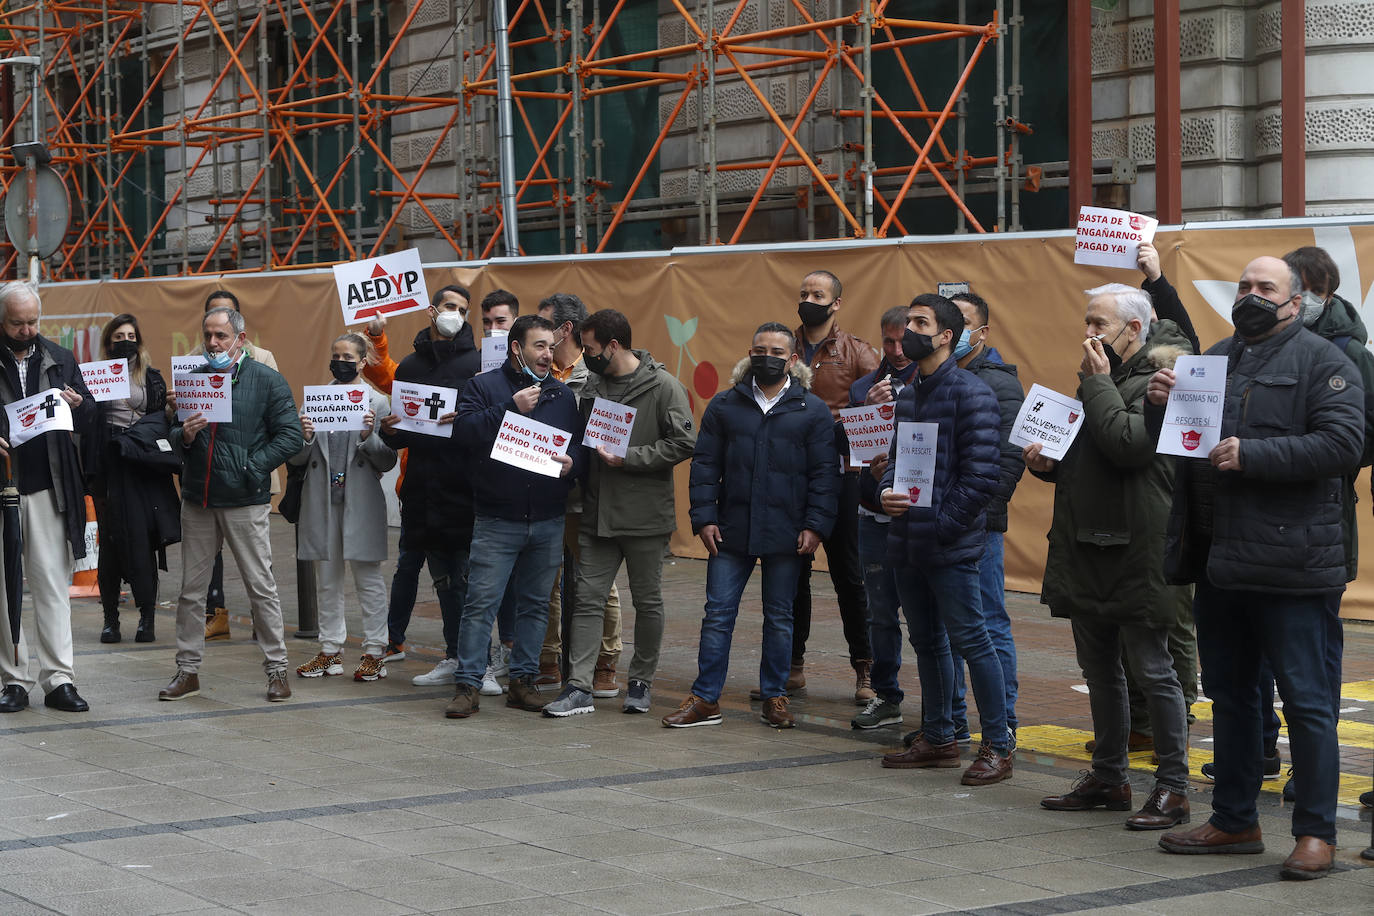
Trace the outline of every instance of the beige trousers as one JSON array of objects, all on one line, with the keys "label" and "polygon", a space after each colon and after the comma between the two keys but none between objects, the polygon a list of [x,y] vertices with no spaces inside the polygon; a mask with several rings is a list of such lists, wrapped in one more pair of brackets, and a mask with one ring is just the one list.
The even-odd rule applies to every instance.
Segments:
[{"label": "beige trousers", "polygon": [[[8,620],[8,606],[4,588],[0,585],[0,679],[5,687],[15,683],[30,691],[36,685],[46,694],[62,684],[74,682],[70,592],[73,563],[64,515],[58,511],[53,491],[48,489],[20,497],[20,524],[23,540],[23,569],[26,593],[31,596],[34,609],[31,621],[21,624],[17,664],[13,639]],[[37,679],[32,676],[29,655],[29,646],[35,646],[38,663]]]}]

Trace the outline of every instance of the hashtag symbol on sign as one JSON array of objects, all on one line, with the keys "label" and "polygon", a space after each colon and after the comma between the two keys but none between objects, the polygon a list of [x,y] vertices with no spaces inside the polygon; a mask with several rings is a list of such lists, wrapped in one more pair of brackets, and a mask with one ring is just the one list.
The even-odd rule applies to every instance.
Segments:
[{"label": "hashtag symbol on sign", "polygon": [[1044,401],[1037,401],[1033,407],[1033,412],[1039,412],[1044,405]]}]

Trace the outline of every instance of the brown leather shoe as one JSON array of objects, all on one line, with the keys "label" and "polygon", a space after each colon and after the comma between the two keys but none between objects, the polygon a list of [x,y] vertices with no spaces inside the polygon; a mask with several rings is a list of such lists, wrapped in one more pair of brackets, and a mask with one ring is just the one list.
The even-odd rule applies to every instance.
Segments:
[{"label": "brown leather shoe", "polygon": [[961,784],[968,786],[982,786],[994,784],[1010,778],[1013,773],[1012,757],[999,754],[989,743],[982,743],[974,761],[966,770],[961,778]]},{"label": "brown leather shoe", "polygon": [[1190,807],[1186,794],[1164,785],[1156,785],[1146,802],[1137,813],[1126,819],[1126,828],[1133,830],[1158,830],[1188,823],[1190,819]]},{"label": "brown leather shoe", "polygon": [[1282,878],[1292,880],[1309,880],[1325,877],[1333,868],[1335,846],[1317,837],[1311,836],[1302,836],[1297,838],[1294,850],[1284,862],[1280,872]]},{"label": "brown leather shoe", "polygon": [[763,723],[777,729],[791,728],[795,727],[795,718],[788,710],[788,700],[786,696],[779,696],[764,699],[760,718]]},{"label": "brown leather shoe", "polygon": [[[789,675],[784,685],[785,696],[806,696],[806,681],[803,664],[792,664],[789,670]],[[749,696],[751,701],[761,701],[763,697],[761,688],[755,687],[750,690]]]},{"label": "brown leather shoe", "polygon": [[159,693],[157,698],[161,701],[175,701],[198,695],[199,691],[198,674],[184,671],[179,669],[171,681]]},{"label": "brown leather shoe", "polygon": [[871,681],[872,659],[858,659],[851,662],[856,674],[856,684],[854,700],[856,706],[866,706],[868,702],[876,697],[876,692],[872,689]]},{"label": "brown leather shoe", "polygon": [[1188,831],[1166,833],[1159,839],[1159,846],[1167,852],[1179,854],[1256,854],[1265,851],[1259,825],[1238,833],[1228,833],[1213,826],[1210,821]]},{"label": "brown leather shoe", "polygon": [[269,702],[283,702],[292,696],[291,688],[284,671],[268,673],[267,698]]},{"label": "brown leather shoe", "polygon": [[1100,807],[1114,811],[1127,811],[1131,805],[1131,784],[1112,785],[1100,780],[1090,771],[1084,770],[1069,792],[1061,795],[1042,798],[1040,803],[1045,809],[1059,811],[1086,811]]},{"label": "brown leather shoe", "polygon": [[[1152,737],[1135,731],[1130,731],[1128,735],[1127,748],[1128,752],[1135,752],[1147,750],[1152,750],[1154,746]],[[1096,739],[1089,739],[1084,746],[1086,751],[1093,752],[1097,744]]]},{"label": "brown leather shoe", "polygon": [[945,744],[933,745],[922,734],[905,750],[899,753],[888,753],[882,758],[881,765],[885,768],[956,768],[961,765],[960,752],[957,742],[951,741]]},{"label": "brown leather shoe", "polygon": [[689,695],[680,705],[678,709],[663,718],[662,723],[665,727],[678,728],[721,724],[723,720],[717,703],[710,703],[694,695]]},{"label": "brown leather shoe", "polygon": [[541,660],[538,675],[534,682],[538,686],[558,685],[562,683],[561,670],[557,658],[550,660]]},{"label": "brown leather shoe", "polygon": [[468,718],[479,711],[480,698],[478,689],[470,685],[464,684],[458,684],[454,697],[445,708],[445,717],[450,718]]},{"label": "brown leather shoe", "polygon": [[545,693],[540,689],[538,680],[527,676],[519,678],[512,678],[509,682],[506,704],[508,707],[531,711],[541,711],[554,698],[550,695]]}]

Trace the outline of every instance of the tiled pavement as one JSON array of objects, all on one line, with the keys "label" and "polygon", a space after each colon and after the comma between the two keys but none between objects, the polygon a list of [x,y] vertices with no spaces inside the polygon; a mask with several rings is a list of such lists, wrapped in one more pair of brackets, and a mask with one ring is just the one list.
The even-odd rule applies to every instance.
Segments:
[{"label": "tiled pavement", "polygon": [[[886,771],[875,757],[898,742],[901,726],[864,734],[850,730],[852,682],[833,605],[820,576],[807,698],[793,702],[802,727],[779,733],[762,726],[746,697],[757,670],[758,583],[746,595],[720,729],[665,730],[656,721],[684,695],[693,674],[705,564],[676,560],[664,570],[670,618],[652,716],[622,716],[619,701],[600,701],[597,714],[553,722],[485,697],[480,715],[462,723],[441,718],[449,690],[410,686],[441,644],[433,600],[422,603],[411,635],[423,658],[392,665],[384,682],[293,679],[293,702],[266,705],[259,652],[239,618],[232,642],[209,645],[200,696],[175,704],[157,703],[156,693],[173,672],[171,607],[159,613],[157,644],[100,646],[97,603],[74,601],[79,686],[94,708],[82,716],[35,708],[0,719],[0,913],[134,913],[483,913],[934,913],[1326,913],[1374,911],[1374,871],[1356,856],[1370,841],[1370,816],[1353,803],[1374,762],[1374,626],[1348,625],[1339,873],[1320,882],[1279,882],[1277,866],[1289,849],[1287,814],[1272,784],[1261,805],[1268,852],[1234,858],[1169,856],[1155,848],[1157,834],[1127,832],[1118,813],[1054,814],[1038,807],[1041,795],[1064,788],[1083,765],[1088,713],[1066,626],[1027,596],[1011,596],[1021,665],[1021,750],[1011,782],[974,790],[958,785],[958,770]],[[276,520],[274,535],[289,621],[295,608],[290,528]],[[1194,769],[1209,756],[1206,707],[1193,733]],[[1199,779],[1193,797],[1196,824],[1208,811],[1207,785]],[[1149,789],[1147,755],[1137,756],[1136,801]],[[230,562],[229,601],[237,612],[247,606]],[[314,653],[313,642],[290,640],[293,666]],[[916,715],[914,665],[907,665],[908,709]],[[180,578],[174,567],[161,588],[169,600]]]}]

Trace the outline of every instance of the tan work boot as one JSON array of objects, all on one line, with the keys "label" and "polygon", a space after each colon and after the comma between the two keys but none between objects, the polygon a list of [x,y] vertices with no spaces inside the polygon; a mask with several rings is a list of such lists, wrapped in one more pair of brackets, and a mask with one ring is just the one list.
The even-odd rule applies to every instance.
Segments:
[{"label": "tan work boot", "polygon": [[871,685],[872,659],[858,659],[851,662],[856,674],[856,685],[854,697],[855,705],[860,706],[866,706],[869,701],[875,698],[876,694]]},{"label": "tan work boot", "polygon": [[206,620],[205,637],[206,641],[219,640],[226,640],[230,638],[230,633],[227,608],[217,607],[214,611],[213,617]]},{"label": "tan work boot", "polygon": [[614,663],[599,663],[594,670],[594,674],[592,696],[598,698],[614,698],[620,693],[620,686],[616,680],[616,668]]},{"label": "tan work boot", "polygon": [[558,658],[548,659],[541,658],[540,662],[539,673],[534,683],[540,686],[557,685],[563,682]]}]

